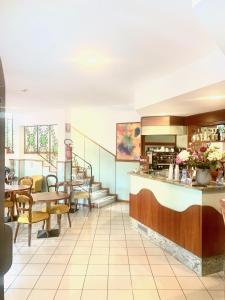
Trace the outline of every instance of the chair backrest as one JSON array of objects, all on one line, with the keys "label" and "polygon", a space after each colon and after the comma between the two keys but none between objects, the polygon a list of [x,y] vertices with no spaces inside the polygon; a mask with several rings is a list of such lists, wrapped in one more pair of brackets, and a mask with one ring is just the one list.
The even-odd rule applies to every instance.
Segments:
[{"label": "chair backrest", "polygon": [[58,177],[56,175],[50,174],[51,175],[47,175],[46,177],[47,191],[48,189],[48,193],[52,187],[54,189],[54,191],[58,191]]},{"label": "chair backrest", "polygon": [[224,224],[225,226],[225,199],[221,199],[220,201],[222,214],[223,216]]},{"label": "chair backrest", "polygon": [[29,186],[29,192],[31,193],[32,188],[33,184],[33,178],[29,176],[25,176],[21,178],[20,178],[18,182],[20,185],[25,185]]},{"label": "chair backrest", "polygon": [[33,199],[30,193],[26,191],[22,191],[18,193],[17,192],[15,198],[16,208],[18,216],[25,213],[26,212],[28,212],[28,218],[30,223],[32,219],[32,211]]}]

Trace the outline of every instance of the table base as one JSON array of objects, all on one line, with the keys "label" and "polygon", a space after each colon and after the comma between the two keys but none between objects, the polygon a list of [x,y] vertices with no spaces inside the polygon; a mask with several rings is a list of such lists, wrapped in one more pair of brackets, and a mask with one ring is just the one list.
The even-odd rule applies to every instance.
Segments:
[{"label": "table base", "polygon": [[13,216],[13,220],[11,222],[11,217],[4,217],[4,223],[8,223],[12,222],[17,221],[18,217],[17,216]]},{"label": "table base", "polygon": [[37,236],[37,238],[45,238],[58,237],[59,235],[59,229],[51,229],[50,231],[44,230],[39,230]]}]

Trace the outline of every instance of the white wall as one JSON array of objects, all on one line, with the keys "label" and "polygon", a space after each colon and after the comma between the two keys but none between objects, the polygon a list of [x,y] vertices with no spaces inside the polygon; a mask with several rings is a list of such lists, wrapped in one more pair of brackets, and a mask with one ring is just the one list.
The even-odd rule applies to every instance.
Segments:
[{"label": "white wall", "polygon": [[73,108],[70,113],[71,123],[75,128],[80,130],[80,131],[111,152],[116,154],[116,123],[131,122],[136,122],[140,121],[140,115],[133,109],[126,108],[104,107],[98,107],[94,106],[92,107],[81,107]]}]

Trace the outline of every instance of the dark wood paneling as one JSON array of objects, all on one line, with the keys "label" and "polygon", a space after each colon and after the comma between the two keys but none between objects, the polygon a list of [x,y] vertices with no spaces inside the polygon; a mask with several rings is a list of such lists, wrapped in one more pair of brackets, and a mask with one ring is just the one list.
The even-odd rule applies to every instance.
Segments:
[{"label": "dark wood paneling", "polygon": [[[213,208],[209,207],[205,207],[194,205],[182,212],[178,212],[163,206],[159,203],[154,195],[150,190],[143,189],[136,195],[130,193],[130,216],[172,241],[200,257],[206,257],[223,254],[224,252],[224,227],[222,221],[222,216]],[[212,223],[215,224],[211,227],[210,227]],[[214,228],[214,233],[212,228]]]},{"label": "dark wood paneling", "polygon": [[185,118],[185,124],[188,125],[206,126],[220,124],[225,124],[225,109],[223,110],[214,111],[200,114],[198,114],[189,116]]},{"label": "dark wood paneling", "polygon": [[170,116],[150,116],[148,117],[142,117],[141,120],[141,126],[159,126],[176,125],[184,125],[184,117]]}]

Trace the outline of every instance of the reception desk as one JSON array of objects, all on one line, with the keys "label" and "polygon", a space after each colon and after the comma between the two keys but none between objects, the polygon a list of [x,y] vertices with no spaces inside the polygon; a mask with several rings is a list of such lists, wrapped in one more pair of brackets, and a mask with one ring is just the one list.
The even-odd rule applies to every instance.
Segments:
[{"label": "reception desk", "polygon": [[225,187],[213,185],[206,187],[189,186],[162,178],[149,175],[142,175],[135,173],[130,173],[130,216],[136,228],[150,237],[158,245],[170,253],[179,260],[193,270],[199,275],[204,275],[217,272],[223,270],[225,237],[225,230],[219,202],[220,199],[225,197]]}]

